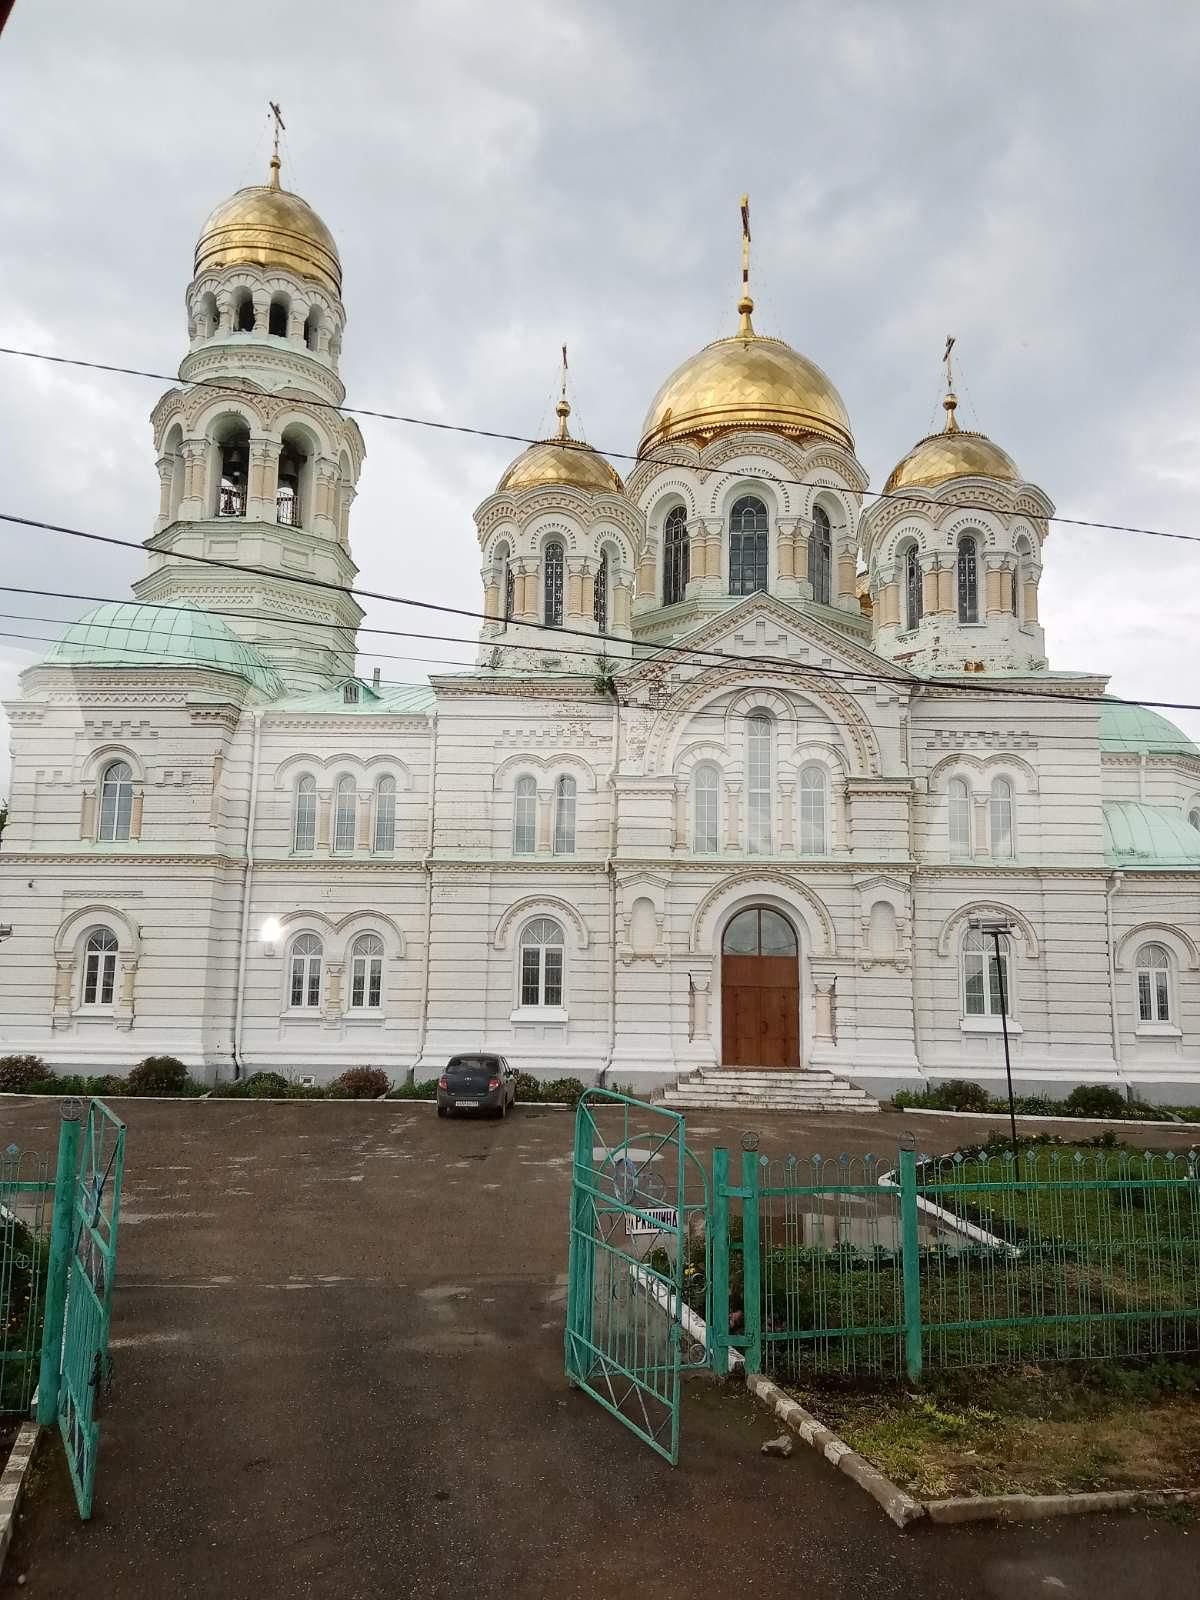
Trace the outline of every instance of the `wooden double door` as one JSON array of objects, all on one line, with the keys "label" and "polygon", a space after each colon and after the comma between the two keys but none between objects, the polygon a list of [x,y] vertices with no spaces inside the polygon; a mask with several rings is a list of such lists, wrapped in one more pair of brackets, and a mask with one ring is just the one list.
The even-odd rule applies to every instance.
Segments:
[{"label": "wooden double door", "polygon": [[799,1034],[799,958],[795,931],[784,916],[768,907],[754,907],[739,913],[727,926],[722,943],[722,1065],[796,1070],[800,1065]]}]

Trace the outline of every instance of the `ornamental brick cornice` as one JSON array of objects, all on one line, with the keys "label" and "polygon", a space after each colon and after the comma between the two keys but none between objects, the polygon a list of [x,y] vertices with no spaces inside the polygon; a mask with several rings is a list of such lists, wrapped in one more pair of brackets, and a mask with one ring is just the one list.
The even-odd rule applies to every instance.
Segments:
[{"label": "ornamental brick cornice", "polygon": [[343,731],[354,729],[364,732],[392,732],[407,729],[428,734],[430,718],[424,713],[407,712],[363,714],[356,715],[336,710],[321,712],[307,710],[293,712],[268,705],[263,714],[263,727],[284,727],[296,731],[316,731],[334,728]]},{"label": "ornamental brick cornice", "polygon": [[225,854],[209,855],[198,853],[143,851],[135,846],[115,851],[110,848],[93,846],[76,851],[13,851],[5,849],[0,857],[0,867],[19,863],[26,866],[44,866],[51,865],[84,866],[96,872],[110,871],[120,873],[132,868],[174,866],[241,873],[246,865],[243,857]]},{"label": "ornamental brick cornice", "polygon": [[[981,673],[976,675],[939,679],[914,679],[911,688],[914,699],[964,698],[973,694],[977,702],[989,699],[998,704],[1001,691],[1017,696],[1044,700],[1050,690],[1056,700],[1061,697],[1077,700],[1091,700],[1099,705],[1108,682],[1108,676],[1092,676],[1069,679],[1048,675],[1025,678],[1002,677]],[[980,696],[975,686],[985,684],[990,692],[985,696]]]},{"label": "ornamental brick cornice", "polygon": [[[560,678],[540,682],[536,680],[516,679],[495,681],[494,677],[456,676],[452,678],[432,674],[429,680],[439,699],[465,698],[479,696],[517,700],[543,700],[547,699],[596,701],[596,691],[590,680],[582,683],[566,683]],[[600,702],[607,705],[611,711],[611,703]]]}]

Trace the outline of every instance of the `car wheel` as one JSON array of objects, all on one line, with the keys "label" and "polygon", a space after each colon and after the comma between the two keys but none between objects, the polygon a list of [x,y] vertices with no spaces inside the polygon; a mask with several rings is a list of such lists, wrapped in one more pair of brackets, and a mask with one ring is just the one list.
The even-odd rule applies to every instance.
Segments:
[{"label": "car wheel", "polygon": [[498,1118],[503,1121],[506,1116],[508,1107],[506,1097],[502,1094],[497,1114]]},{"label": "car wheel", "polygon": [[448,1108],[439,1104],[437,1107],[437,1116],[440,1118],[444,1118],[448,1116]]}]

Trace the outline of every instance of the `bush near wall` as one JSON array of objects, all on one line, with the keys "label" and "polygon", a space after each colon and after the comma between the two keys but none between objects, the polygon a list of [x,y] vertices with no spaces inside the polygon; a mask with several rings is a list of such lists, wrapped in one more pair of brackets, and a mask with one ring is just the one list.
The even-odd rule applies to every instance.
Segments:
[{"label": "bush near wall", "polygon": [[[1112,1120],[1169,1120],[1173,1118],[1189,1123],[1200,1122],[1200,1106],[1154,1106],[1144,1102],[1127,1100],[1124,1094],[1110,1085],[1079,1085],[1063,1101],[1036,1095],[1014,1095],[1014,1109],[1018,1115],[1034,1116],[1094,1118]],[[969,1111],[1007,1114],[1009,1104],[1006,1097],[993,1096],[981,1085],[964,1080],[948,1080],[933,1088],[920,1092],[900,1091],[892,1097],[892,1105],[896,1110],[917,1109],[952,1111]]]}]

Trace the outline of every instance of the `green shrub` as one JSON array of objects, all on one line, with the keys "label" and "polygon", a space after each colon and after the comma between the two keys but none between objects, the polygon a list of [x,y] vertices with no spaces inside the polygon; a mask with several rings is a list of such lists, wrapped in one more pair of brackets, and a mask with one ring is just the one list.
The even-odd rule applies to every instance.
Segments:
[{"label": "green shrub", "polygon": [[398,1085],[390,1091],[388,1098],[410,1100],[431,1100],[436,1099],[438,1084],[438,1078],[426,1079],[428,1080],[407,1082]]},{"label": "green shrub", "polygon": [[187,1069],[182,1062],[172,1055],[148,1056],[135,1066],[129,1074],[126,1093],[137,1096],[175,1095],[187,1092],[189,1084]]},{"label": "green shrub", "polygon": [[585,1087],[581,1081],[572,1077],[564,1077],[542,1083],[540,1087],[540,1099],[544,1102],[564,1102],[573,1107],[585,1091]]},{"label": "green shrub", "polygon": [[346,1070],[329,1087],[330,1093],[337,1097],[375,1099],[387,1094],[391,1086],[389,1076],[383,1069],[374,1067],[359,1067]]},{"label": "green shrub", "polygon": [[1080,1085],[1067,1096],[1063,1109],[1068,1115],[1101,1118],[1121,1118],[1129,1115],[1130,1107],[1125,1096],[1117,1089],[1108,1085]]},{"label": "green shrub", "polygon": [[23,1094],[39,1092],[33,1085],[39,1085],[52,1075],[42,1059],[35,1055],[11,1055],[0,1058],[0,1092]]},{"label": "green shrub", "polygon": [[259,1071],[242,1080],[221,1086],[220,1094],[241,1098],[287,1098],[290,1086],[288,1080],[279,1073],[271,1071]]},{"label": "green shrub", "polygon": [[531,1074],[524,1072],[519,1072],[516,1079],[515,1090],[516,1101],[522,1102],[535,1103],[540,1100],[542,1087],[540,1081]]}]

